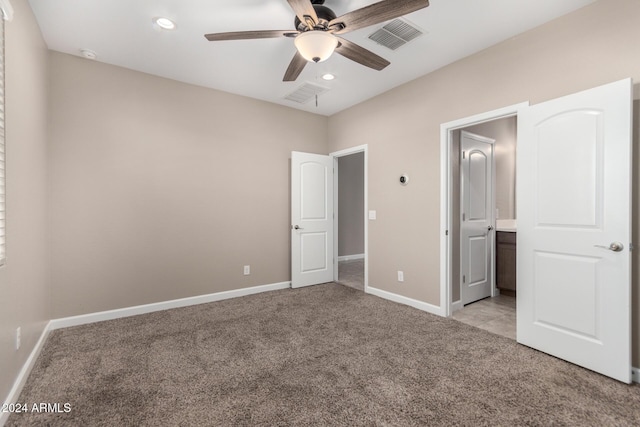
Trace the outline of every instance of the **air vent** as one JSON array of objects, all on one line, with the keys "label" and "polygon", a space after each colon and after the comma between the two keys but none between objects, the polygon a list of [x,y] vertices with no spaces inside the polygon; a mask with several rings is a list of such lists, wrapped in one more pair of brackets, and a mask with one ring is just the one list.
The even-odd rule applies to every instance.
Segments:
[{"label": "air vent", "polygon": [[377,43],[390,49],[395,50],[418,37],[424,33],[406,20],[400,19],[394,19],[370,35],[369,38]]},{"label": "air vent", "polygon": [[319,95],[329,90],[328,88],[327,88],[309,83],[304,83],[304,84],[288,95],[283,98],[297,103],[304,104],[313,99],[314,99],[316,95]]}]

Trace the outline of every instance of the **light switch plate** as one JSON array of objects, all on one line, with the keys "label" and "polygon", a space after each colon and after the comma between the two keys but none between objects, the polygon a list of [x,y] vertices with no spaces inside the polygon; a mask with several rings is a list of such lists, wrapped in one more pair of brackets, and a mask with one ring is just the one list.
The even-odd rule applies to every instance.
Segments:
[{"label": "light switch plate", "polygon": [[377,214],[378,213],[374,210],[370,210],[369,213],[369,220],[376,220]]}]

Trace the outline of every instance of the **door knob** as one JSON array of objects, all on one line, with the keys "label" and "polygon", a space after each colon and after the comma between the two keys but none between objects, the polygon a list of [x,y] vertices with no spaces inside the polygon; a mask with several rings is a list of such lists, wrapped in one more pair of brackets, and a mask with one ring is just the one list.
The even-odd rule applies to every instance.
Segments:
[{"label": "door knob", "polygon": [[304,229],[302,228],[297,225],[296,224],[293,228],[296,230],[299,230]]},{"label": "door knob", "polygon": [[491,225],[490,224],[487,228],[488,231],[490,231],[494,229],[495,228]]},{"label": "door knob", "polygon": [[609,246],[601,245],[593,245],[596,247],[607,249],[608,249],[615,252],[619,252],[623,250],[624,248],[623,244],[619,242],[612,242]]}]

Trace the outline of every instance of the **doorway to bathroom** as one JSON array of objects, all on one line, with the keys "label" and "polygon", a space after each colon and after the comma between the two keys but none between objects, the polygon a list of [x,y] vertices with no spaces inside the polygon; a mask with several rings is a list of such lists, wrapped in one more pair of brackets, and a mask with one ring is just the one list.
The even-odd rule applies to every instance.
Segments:
[{"label": "doorway to bathroom", "polygon": [[514,339],[516,338],[516,307],[515,252],[516,197],[515,172],[517,137],[517,117],[512,115],[453,130],[450,149],[452,224],[450,231],[453,247],[451,260],[452,266],[451,296],[452,316],[457,320]]},{"label": "doorway to bathroom", "polygon": [[[509,232],[515,247],[516,199],[515,171],[517,136],[517,114],[520,108],[526,107],[528,103],[522,103],[444,124],[441,133],[443,155],[442,159],[443,181],[441,204],[441,223],[446,224],[441,247],[442,270],[441,305],[446,316],[452,316],[458,320],[515,339],[516,331],[515,283],[512,291],[499,289],[496,283],[504,282],[503,273],[504,263],[496,262],[496,255],[500,252],[496,244],[497,237]],[[486,161],[491,163],[484,167],[480,161],[483,157],[477,155],[475,177],[465,178],[462,172],[466,167],[468,175],[469,164],[463,164],[463,150],[465,158],[464,162],[469,162],[468,149],[463,149],[463,135],[471,136],[475,139],[490,143],[487,149],[491,151]],[[475,198],[476,212],[470,212],[469,200],[463,200],[464,179],[468,179],[467,186],[478,184],[478,176],[482,176],[488,190],[482,193],[483,198]],[[475,233],[464,232],[464,224],[471,214],[478,217],[483,203],[488,206],[483,216],[487,217]],[[475,298],[465,298],[463,287],[476,282],[481,283],[485,277],[488,284],[484,286],[486,294]],[[469,266],[469,250],[474,248],[468,244],[470,235],[476,246],[476,253],[486,252],[485,257],[479,257]],[[515,255],[513,259],[513,283],[515,280]]]},{"label": "doorway to bathroom", "polygon": [[441,217],[442,230],[441,247],[441,301],[445,317],[452,314],[453,302],[451,232],[457,222],[452,216],[451,151],[453,131],[500,118],[517,115],[517,237],[517,293],[516,340],[520,343],[624,382],[631,382],[630,248],[627,243],[631,241],[631,197],[632,107],[633,83],[630,78],[531,105],[525,103],[441,125],[442,180]]}]

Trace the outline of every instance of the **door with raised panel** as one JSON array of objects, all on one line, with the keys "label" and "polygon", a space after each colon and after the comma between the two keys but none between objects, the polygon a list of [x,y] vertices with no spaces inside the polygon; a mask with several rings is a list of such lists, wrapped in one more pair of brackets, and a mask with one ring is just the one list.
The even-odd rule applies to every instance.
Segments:
[{"label": "door with raised panel", "polygon": [[521,343],[627,383],[631,381],[630,340],[631,151],[631,126],[632,82],[628,79],[525,108],[518,116],[517,183],[517,212],[518,222],[517,245],[517,340]]},{"label": "door with raised panel", "polygon": [[334,276],[333,237],[333,159],[329,156],[308,153],[292,152],[291,211],[292,224],[291,233],[292,287],[299,287],[322,283],[331,282]]},{"label": "door with raised panel", "polygon": [[467,132],[461,130],[461,228],[460,235],[461,299],[463,304],[468,304],[487,297],[491,296],[492,279],[493,217],[493,149],[495,140]]}]

